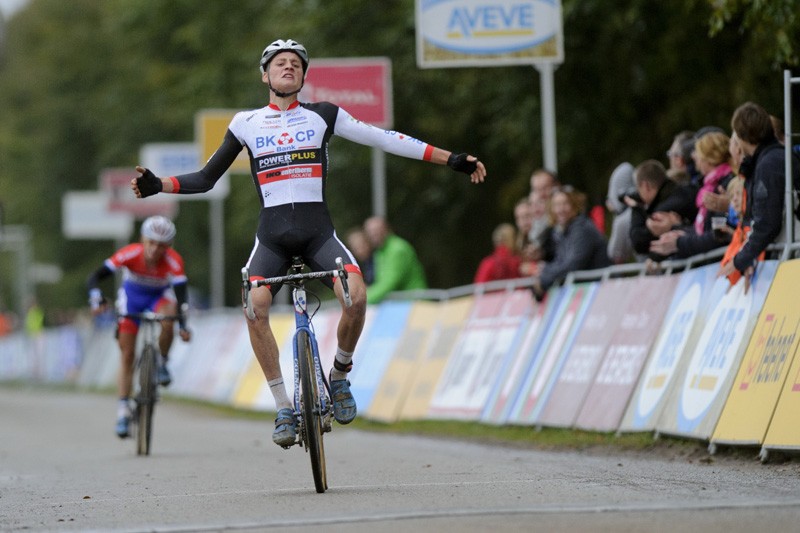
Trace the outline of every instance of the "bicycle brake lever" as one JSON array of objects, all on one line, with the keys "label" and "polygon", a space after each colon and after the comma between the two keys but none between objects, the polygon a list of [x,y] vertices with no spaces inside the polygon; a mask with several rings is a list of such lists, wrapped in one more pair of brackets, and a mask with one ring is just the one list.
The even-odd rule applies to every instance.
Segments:
[{"label": "bicycle brake lever", "polygon": [[338,276],[342,283],[344,301],[346,307],[350,307],[352,305],[352,301],[349,290],[349,286],[347,280],[348,275],[346,271],[341,257],[337,257],[335,261],[337,266]]},{"label": "bicycle brake lever", "polygon": [[255,319],[255,313],[252,306],[251,289],[251,283],[249,277],[249,270],[247,267],[243,267],[241,271],[242,277],[242,300],[243,308],[248,319],[253,320]]}]

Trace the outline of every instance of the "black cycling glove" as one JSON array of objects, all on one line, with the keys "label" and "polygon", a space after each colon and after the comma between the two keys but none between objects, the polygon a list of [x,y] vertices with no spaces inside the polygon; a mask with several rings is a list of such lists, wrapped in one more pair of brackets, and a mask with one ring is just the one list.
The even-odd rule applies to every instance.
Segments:
[{"label": "black cycling glove", "polygon": [[142,198],[154,195],[162,191],[163,189],[163,185],[160,178],[154,175],[149,169],[145,169],[144,173],[139,177],[136,178],[136,183]]},{"label": "black cycling glove", "polygon": [[473,161],[467,161],[468,154],[464,153],[459,154],[451,153],[446,164],[454,170],[460,172],[470,175],[477,169],[477,159]]}]

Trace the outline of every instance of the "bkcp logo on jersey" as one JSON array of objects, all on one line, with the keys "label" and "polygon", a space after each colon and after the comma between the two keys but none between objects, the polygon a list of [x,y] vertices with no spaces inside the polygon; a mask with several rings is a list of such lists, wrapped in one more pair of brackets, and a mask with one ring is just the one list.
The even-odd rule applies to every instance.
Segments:
[{"label": "bkcp logo on jersey", "polygon": [[258,149],[273,147],[286,149],[296,142],[311,142],[316,133],[313,129],[296,131],[293,136],[290,132],[284,132],[278,135],[259,136],[255,137],[255,148]]}]

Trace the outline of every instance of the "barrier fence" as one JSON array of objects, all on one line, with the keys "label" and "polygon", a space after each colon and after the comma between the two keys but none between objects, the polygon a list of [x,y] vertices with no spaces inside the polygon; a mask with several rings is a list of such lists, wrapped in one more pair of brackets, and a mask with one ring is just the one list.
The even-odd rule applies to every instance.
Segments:
[{"label": "barrier fence", "polygon": [[[497,282],[467,288],[414,294],[414,299],[391,300],[370,307],[350,378],[360,413],[367,418],[387,422],[412,419],[452,419],[540,427],[560,427],[606,432],[647,432],[708,441],[711,453],[719,445],[761,446],[762,459],[771,450],[800,450],[800,358],[797,354],[800,325],[799,287],[800,260],[768,260],[760,264],[749,290],[716,277],[718,262],[690,269],[695,262],[666,264],[667,273],[651,277],[631,266],[573,275],[565,285],[551,289],[542,302],[535,302],[525,281]],[[193,314],[191,324],[194,335],[191,343],[174,342],[171,357],[171,394],[254,410],[272,411],[276,407],[251,348],[244,319],[237,309]],[[18,333],[0,339],[0,380],[74,384],[84,388],[114,387],[119,359],[112,328],[68,327],[49,329],[34,339]],[[339,308],[324,306],[313,319],[324,367],[330,367],[335,350]],[[283,375],[291,375],[293,316],[287,308],[274,313],[270,320],[281,349]]]}]

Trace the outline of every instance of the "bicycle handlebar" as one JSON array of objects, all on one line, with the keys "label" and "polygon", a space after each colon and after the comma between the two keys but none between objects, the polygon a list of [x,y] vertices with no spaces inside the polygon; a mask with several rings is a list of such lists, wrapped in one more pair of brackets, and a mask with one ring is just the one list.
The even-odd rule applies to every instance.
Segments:
[{"label": "bicycle handlebar", "polygon": [[337,256],[336,261],[337,268],[332,270],[290,274],[251,281],[249,274],[249,269],[245,267],[241,269],[242,279],[242,298],[243,308],[247,317],[251,320],[255,319],[255,313],[253,309],[251,292],[252,288],[260,287],[265,285],[280,284],[295,281],[300,281],[325,278],[328,277],[341,279],[342,284],[344,301],[346,307],[350,307],[352,302],[347,281],[348,274],[344,267],[343,260]]}]

